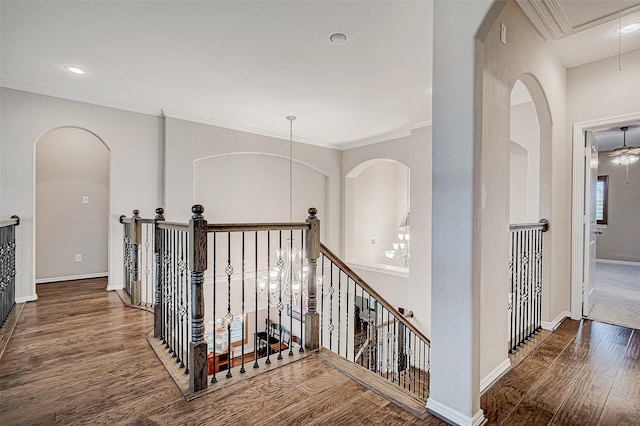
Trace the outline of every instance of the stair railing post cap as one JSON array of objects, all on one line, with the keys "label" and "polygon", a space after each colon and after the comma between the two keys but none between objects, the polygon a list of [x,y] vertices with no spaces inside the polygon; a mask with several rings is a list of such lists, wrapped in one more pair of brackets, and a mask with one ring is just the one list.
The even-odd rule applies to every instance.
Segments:
[{"label": "stair railing post cap", "polygon": [[317,209],[314,207],[312,207],[308,209],[308,212],[311,217],[315,217],[317,213]]},{"label": "stair railing post cap", "polygon": [[164,209],[162,207],[158,207],[157,209],[156,207],[155,213],[158,215],[163,215],[164,213]]},{"label": "stair railing post cap", "polygon": [[196,204],[192,206],[192,214],[193,212],[195,216],[200,216],[202,215],[204,211],[204,207],[203,206],[199,204]]},{"label": "stair railing post cap", "polygon": [[138,216],[140,212],[139,210],[135,209],[134,211],[133,209],[133,214],[134,216]]}]

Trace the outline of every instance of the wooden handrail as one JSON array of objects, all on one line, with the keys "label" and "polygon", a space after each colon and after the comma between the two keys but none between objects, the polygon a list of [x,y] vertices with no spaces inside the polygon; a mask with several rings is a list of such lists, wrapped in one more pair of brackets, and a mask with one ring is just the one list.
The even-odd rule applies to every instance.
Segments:
[{"label": "wooden handrail", "polygon": [[215,224],[208,224],[207,229],[208,232],[229,232],[252,231],[266,231],[289,230],[304,230],[309,229],[310,225],[305,222],[285,222],[281,223],[237,223]]},{"label": "wooden handrail", "polygon": [[189,227],[190,226],[186,223],[172,222],[163,221],[159,221],[157,224],[159,229],[175,230],[184,232],[188,231]]},{"label": "wooden handrail", "polygon": [[419,330],[415,326],[408,322],[402,313],[401,313],[383,298],[347,265],[325,245],[321,243],[321,251],[327,258],[341,269],[354,281],[364,289],[367,293],[375,298],[377,302],[381,304],[408,328],[420,338],[430,345],[430,340]]},{"label": "wooden handrail", "polygon": [[538,230],[544,232],[548,231],[549,227],[549,221],[546,219],[542,219],[537,223],[533,223],[511,224],[510,227],[510,231]]},{"label": "wooden handrail", "polygon": [[13,215],[10,219],[4,221],[0,221],[0,228],[9,226],[16,225],[16,226],[20,224],[20,219],[17,215]]},{"label": "wooden handrail", "polygon": [[365,349],[367,349],[370,343],[370,339],[368,337],[367,339],[363,344],[361,348],[354,358],[354,362],[357,363],[362,356],[364,352]]}]

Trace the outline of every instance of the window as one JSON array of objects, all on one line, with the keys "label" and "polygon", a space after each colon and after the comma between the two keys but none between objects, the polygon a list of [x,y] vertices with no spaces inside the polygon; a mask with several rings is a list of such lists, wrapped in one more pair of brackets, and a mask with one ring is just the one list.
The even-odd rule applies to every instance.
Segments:
[{"label": "window", "polygon": [[608,222],[608,175],[603,176],[598,176],[596,186],[596,216],[597,224],[606,225]]}]

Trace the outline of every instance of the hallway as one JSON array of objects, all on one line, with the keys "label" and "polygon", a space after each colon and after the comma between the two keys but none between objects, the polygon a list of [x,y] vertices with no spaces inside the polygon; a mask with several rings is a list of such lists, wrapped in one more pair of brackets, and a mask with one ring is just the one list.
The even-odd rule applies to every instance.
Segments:
[{"label": "hallway", "polygon": [[[145,339],[152,326],[152,315],[142,310],[125,308],[115,292],[105,292],[105,279],[38,285],[39,302],[26,305],[0,363],[0,411],[3,425],[65,424],[142,424],[146,425],[183,424],[345,424],[446,424],[433,417],[421,421],[313,357],[305,359],[187,403]],[[481,403],[490,424],[527,425],[566,424],[633,425],[640,417],[640,334],[632,330],[589,321],[566,321],[526,358],[483,395]]]},{"label": "hallway", "polygon": [[38,285],[39,301],[26,305],[0,363],[0,421],[3,425],[106,424],[170,425],[273,424],[415,424],[442,425],[446,424],[432,416],[422,421],[326,365],[315,357],[311,357],[188,402],[184,398],[147,342],[146,337],[153,326],[153,315],[145,311],[125,307],[115,292],[105,292],[106,279],[98,279]]},{"label": "hallway", "polygon": [[596,264],[595,285],[591,296],[594,303],[588,317],[590,319],[623,326],[640,330],[640,266],[629,264],[618,264],[598,261]]}]

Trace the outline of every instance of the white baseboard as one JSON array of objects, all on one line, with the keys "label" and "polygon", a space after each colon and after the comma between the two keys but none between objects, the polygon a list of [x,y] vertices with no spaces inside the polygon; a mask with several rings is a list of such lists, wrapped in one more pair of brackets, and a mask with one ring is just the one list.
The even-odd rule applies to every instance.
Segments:
[{"label": "white baseboard", "polygon": [[507,372],[511,369],[511,362],[509,358],[507,358],[496,367],[496,368],[483,378],[480,382],[480,390],[481,394],[483,393],[495,383]]},{"label": "white baseboard", "polygon": [[38,300],[38,298],[37,294],[35,294],[28,296],[16,297],[15,299],[16,303],[23,303],[27,302],[36,301]]},{"label": "white baseboard", "polygon": [[53,282],[68,281],[86,279],[95,278],[108,277],[108,272],[101,272],[99,273],[94,273],[79,275],[58,277],[54,277],[37,279],[35,281],[36,284],[50,283]]},{"label": "white baseboard", "polygon": [[640,266],[640,262],[626,261],[615,260],[603,259],[596,259],[596,263],[600,263],[617,264],[633,266]]},{"label": "white baseboard", "polygon": [[483,411],[481,409],[472,417],[467,416],[452,408],[444,404],[437,402],[430,397],[427,401],[427,411],[439,418],[455,425],[464,426],[481,426],[487,423],[487,419],[484,418]]},{"label": "white baseboard", "polygon": [[120,290],[124,288],[122,283],[118,284],[113,285],[109,284],[106,289],[108,291],[113,291]]},{"label": "white baseboard", "polygon": [[543,321],[542,320],[541,325],[544,330],[554,331],[562,321],[564,318],[569,317],[571,316],[571,312],[567,311],[564,311],[561,313],[554,319],[550,322]]}]

